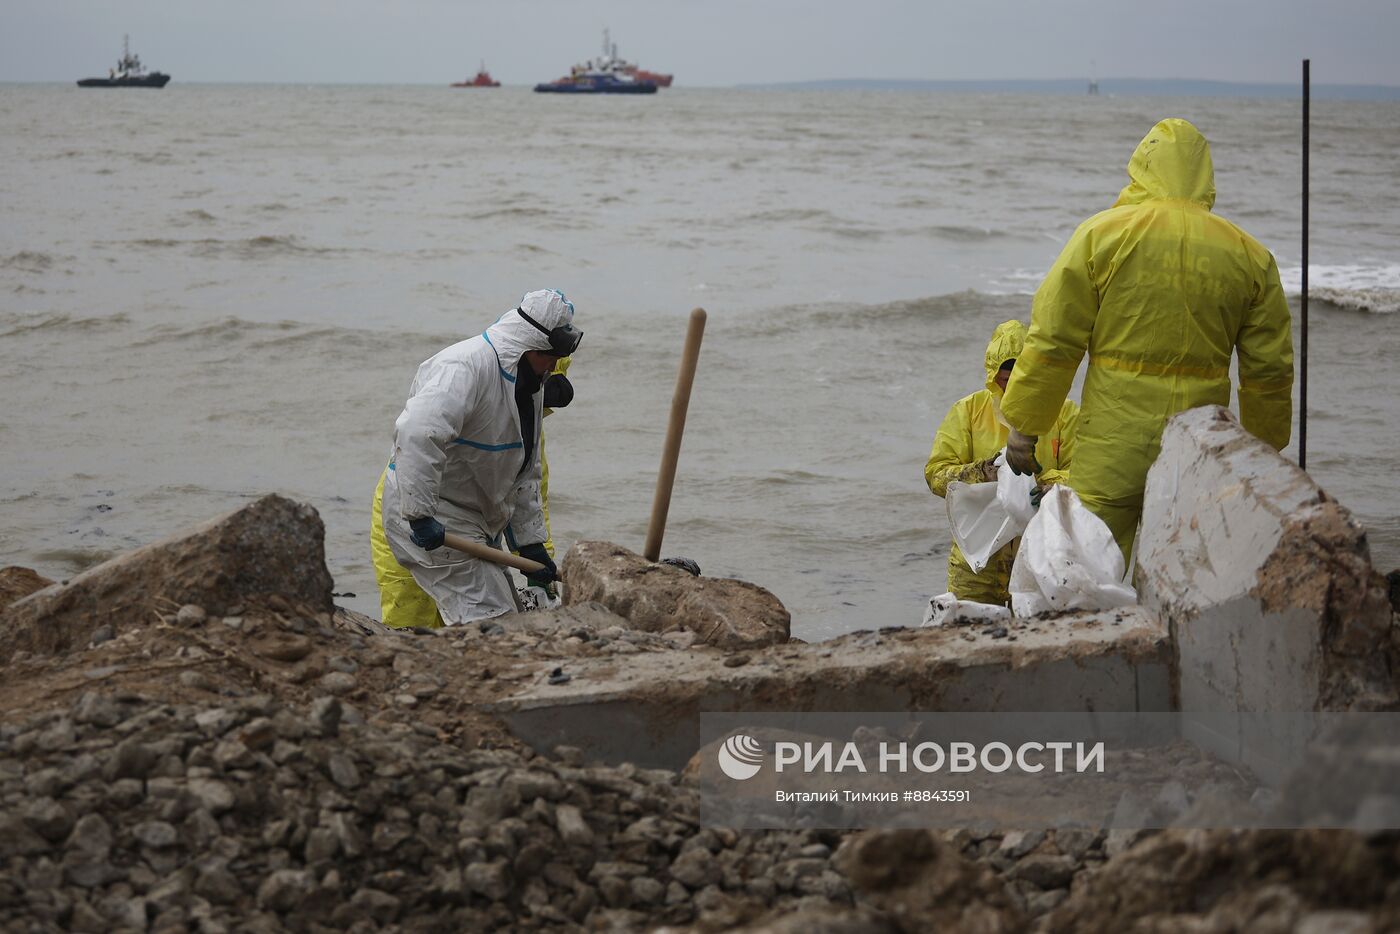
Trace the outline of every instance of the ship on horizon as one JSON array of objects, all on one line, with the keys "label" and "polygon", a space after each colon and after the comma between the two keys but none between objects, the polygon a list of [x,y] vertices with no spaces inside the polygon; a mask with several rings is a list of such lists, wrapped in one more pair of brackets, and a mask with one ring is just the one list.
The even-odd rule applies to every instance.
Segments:
[{"label": "ship on horizon", "polygon": [[478,72],[473,79],[452,83],[450,87],[500,87],[500,82],[493,79],[487,70],[483,59]]},{"label": "ship on horizon", "polygon": [[654,72],[640,68],[637,64],[618,57],[617,43],[610,41],[609,30],[605,27],[603,33],[603,57],[611,62],[611,67],[620,74],[629,75],[638,81],[648,81],[656,84],[658,88],[670,87],[673,80],[673,75]]},{"label": "ship on horizon", "polygon": [[601,56],[573,66],[569,75],[552,82],[537,84],[533,90],[537,92],[564,93],[653,94],[659,87],[671,85],[673,75],[645,71],[618,56],[616,44],[610,41],[609,31],[605,28],[603,34],[603,51]]},{"label": "ship on horizon", "polygon": [[171,80],[171,76],[158,71],[147,73],[138,56],[131,53],[129,49],[129,35],[124,35],[122,56],[115,67],[110,69],[108,78],[85,78],[77,81],[78,87],[139,87],[162,88]]}]

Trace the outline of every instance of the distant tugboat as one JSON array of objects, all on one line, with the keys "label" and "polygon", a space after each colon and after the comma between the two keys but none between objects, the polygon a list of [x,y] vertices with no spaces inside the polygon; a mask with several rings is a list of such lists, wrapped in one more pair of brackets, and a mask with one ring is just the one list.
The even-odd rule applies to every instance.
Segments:
[{"label": "distant tugboat", "polygon": [[500,87],[500,82],[493,79],[486,69],[483,61],[479,70],[474,79],[469,81],[455,82],[450,85],[453,87]]},{"label": "distant tugboat", "polygon": [[129,36],[124,36],[122,56],[115,68],[110,69],[108,78],[90,78],[82,79],[77,82],[79,87],[139,87],[162,88],[170,81],[171,76],[161,72],[146,72],[138,56],[129,52]]}]

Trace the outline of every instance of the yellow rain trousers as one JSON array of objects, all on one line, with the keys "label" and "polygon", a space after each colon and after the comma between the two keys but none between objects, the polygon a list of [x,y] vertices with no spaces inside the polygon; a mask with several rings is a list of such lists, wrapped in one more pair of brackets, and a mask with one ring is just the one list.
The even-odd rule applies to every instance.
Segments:
[{"label": "yellow rain trousers", "polygon": [[[1011,320],[997,326],[985,353],[986,387],[956,402],[939,427],[923,474],[933,494],[944,498],[949,482],[956,480],[968,483],[984,482],[978,469],[971,465],[997,454],[1006,445],[1009,429],[999,413],[1000,388],[994,380],[1005,361],[1020,358],[1027,328],[1019,321]],[[1008,582],[1019,539],[999,550],[979,574],[971,569],[957,545],[952,544],[948,562],[948,588],[958,599],[1000,605],[1009,603]],[[1037,479],[1043,484],[1065,482],[1074,451],[1078,407],[1072,401],[1064,400],[1052,430],[1040,435],[1035,454],[1043,469]]]},{"label": "yellow rain trousers", "polygon": [[376,579],[380,592],[381,618],[385,625],[395,628],[419,627],[424,628],[442,628],[443,622],[435,602],[417,583],[408,569],[400,565],[390,549],[382,524],[382,504],[386,470],[382,474],[375,492],[372,507],[371,550]]},{"label": "yellow rain trousers", "polygon": [[[442,628],[443,622],[435,602],[419,585],[408,570],[398,563],[389,546],[382,524],[382,502],[385,477],[383,472],[374,495],[372,510],[371,550],[376,579],[380,592],[381,618],[385,625],[395,628]],[[542,428],[538,440],[542,473],[541,488],[541,506],[547,536],[544,544],[552,558],[555,552],[549,522],[548,499],[549,470],[544,447],[544,434]],[[562,358],[552,372],[567,373],[571,358]],[[543,415],[548,416],[553,410],[545,408]]]},{"label": "yellow rain trousers", "polygon": [[[542,424],[538,441],[540,448],[540,456],[542,473],[541,488],[541,502],[543,518],[546,532],[545,547],[551,558],[555,558],[555,551],[550,524],[548,502],[549,476],[549,469],[545,454],[545,438]],[[566,375],[570,366],[572,357],[566,357],[559,360],[556,364],[550,375]],[[550,408],[543,408],[542,418],[546,418],[553,413],[554,409]]]},{"label": "yellow rain trousers", "polygon": [[1215,198],[1212,161],[1206,139],[1186,120],[1170,119],[1159,122],[1137,147],[1127,168],[1131,180],[1113,206],[1080,224],[1034,295],[1031,326],[1001,407],[1007,420],[1025,434],[1041,435],[1050,430],[1086,350],[1089,358],[1083,389],[1077,448],[1068,481],[1085,505],[1109,525],[1127,560],[1140,514],[1147,470],[1158,454],[1164,421],[1177,412],[1207,404],[1230,404],[1229,358],[1238,355],[1240,420],[1245,428],[1279,450],[1291,437],[1293,362],[1290,313],[1272,254],[1237,226],[1211,213]]}]

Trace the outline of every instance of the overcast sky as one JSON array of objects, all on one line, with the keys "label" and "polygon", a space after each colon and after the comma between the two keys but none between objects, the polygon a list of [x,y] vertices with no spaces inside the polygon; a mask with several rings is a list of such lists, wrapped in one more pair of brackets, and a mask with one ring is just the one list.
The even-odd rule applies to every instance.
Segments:
[{"label": "overcast sky", "polygon": [[496,78],[510,85],[557,78],[573,64],[598,53],[603,27],[609,27],[621,55],[654,70],[673,72],[678,85],[708,86],[837,78],[959,79],[1170,78],[1289,83],[1299,80],[1301,58],[1311,57],[1314,84],[1400,84],[1400,0],[917,0],[310,0],[0,0],[0,81],[67,81],[105,73],[118,57],[124,32],[147,65],[187,82],[402,83],[444,84],[473,74],[482,58]]}]

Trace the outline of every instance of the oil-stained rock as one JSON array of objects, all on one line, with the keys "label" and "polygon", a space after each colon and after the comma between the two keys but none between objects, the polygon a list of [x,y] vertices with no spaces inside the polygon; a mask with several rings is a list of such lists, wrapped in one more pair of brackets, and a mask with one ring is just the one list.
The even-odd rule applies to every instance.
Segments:
[{"label": "oil-stained rock", "polygon": [[668,565],[653,563],[611,542],[579,541],[568,551],[563,564],[565,601],[569,604],[597,601],[627,620],[631,627],[649,632],[692,631],[705,644],[734,649],[786,642],[790,637],[790,615],[774,595],[753,583],[732,579],[697,577]]}]

